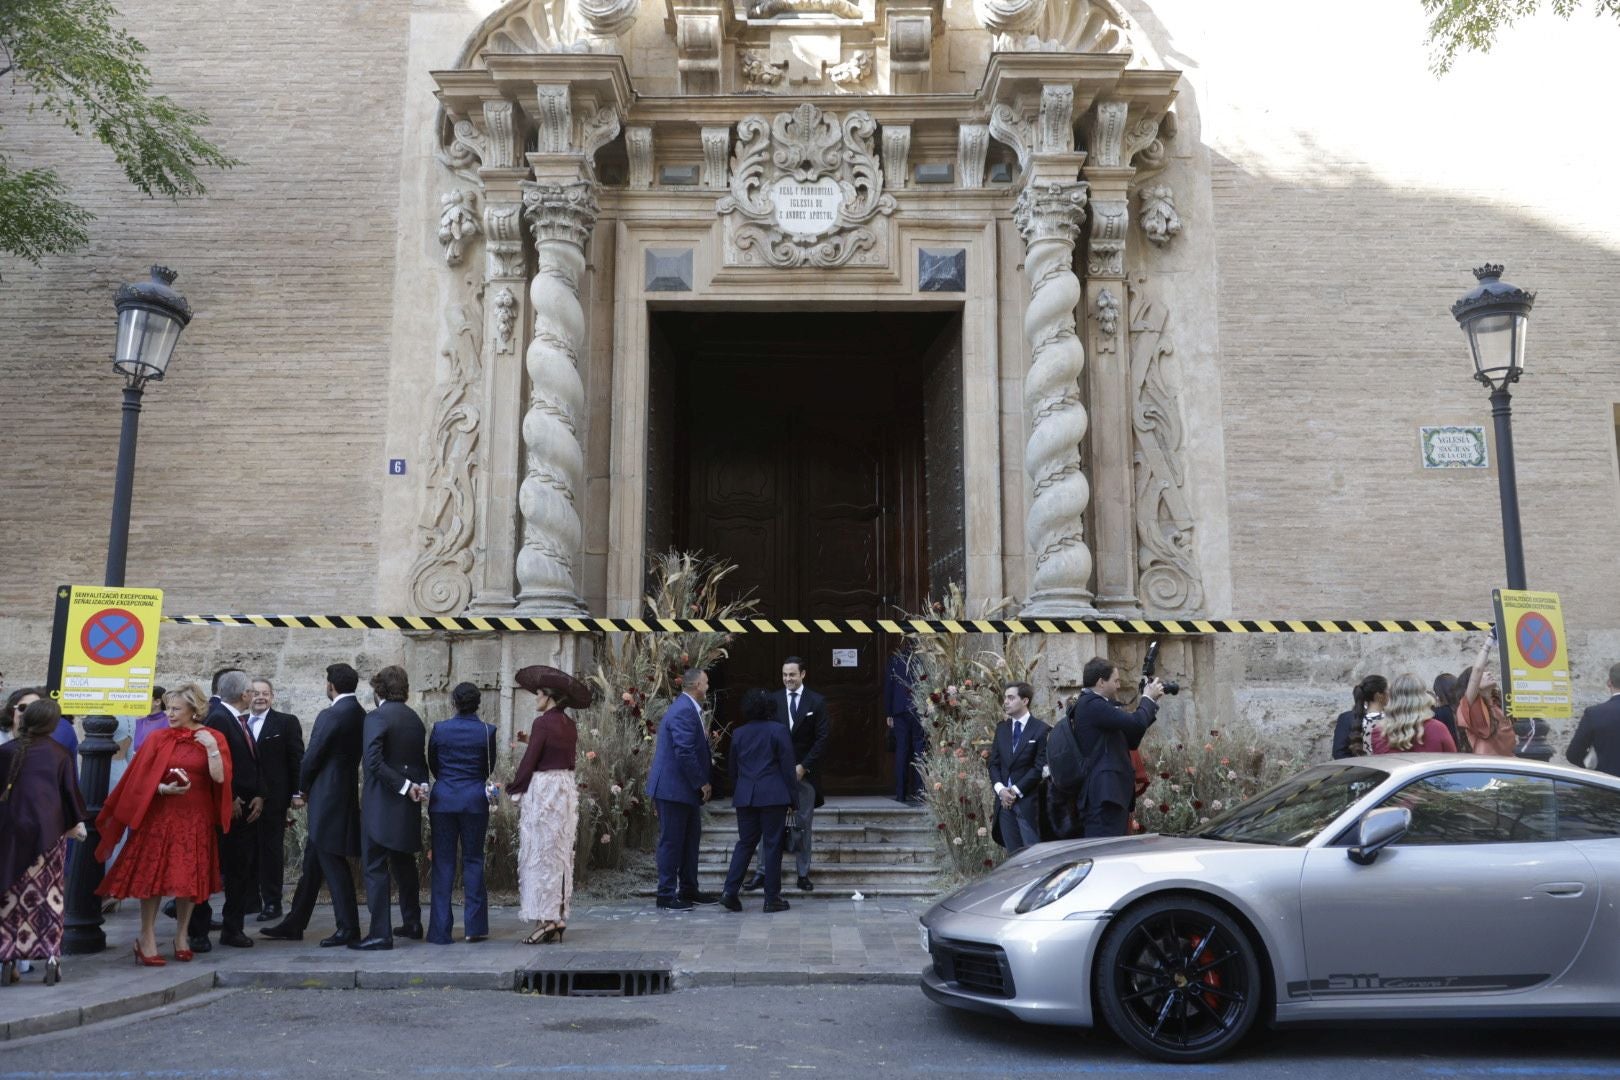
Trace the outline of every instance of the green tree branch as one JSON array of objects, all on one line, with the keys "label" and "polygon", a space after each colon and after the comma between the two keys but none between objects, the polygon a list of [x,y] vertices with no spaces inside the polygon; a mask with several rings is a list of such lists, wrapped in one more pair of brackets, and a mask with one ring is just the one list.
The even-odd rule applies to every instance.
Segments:
[{"label": "green tree branch", "polygon": [[[1437,76],[1449,71],[1459,54],[1466,52],[1489,52],[1499,34],[1521,20],[1536,13],[1543,6],[1543,0],[1422,0],[1423,8],[1429,19],[1426,41],[1431,48],[1430,67]],[[1586,0],[1547,0],[1547,6],[1553,12],[1567,20]],[[1594,13],[1620,18],[1620,0],[1591,0]]]}]

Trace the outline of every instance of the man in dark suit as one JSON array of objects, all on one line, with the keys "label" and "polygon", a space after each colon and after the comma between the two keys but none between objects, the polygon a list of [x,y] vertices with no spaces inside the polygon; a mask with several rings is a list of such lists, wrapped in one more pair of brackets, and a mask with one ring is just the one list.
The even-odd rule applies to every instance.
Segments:
[{"label": "man in dark suit", "polygon": [[1158,699],[1164,692],[1163,684],[1155,677],[1143,687],[1138,709],[1128,713],[1114,701],[1121,684],[1121,671],[1109,660],[1096,656],[1083,669],[1081,695],[1073,707],[1074,730],[1078,746],[1088,765],[1081,793],[1086,838],[1125,836],[1135,798],[1135,774],[1130,755],[1157,717]]},{"label": "man in dark suit", "polygon": [[759,866],[765,878],[765,913],[788,910],[790,905],[780,894],[785,817],[797,784],[793,748],[788,731],[775,721],[775,707],[768,692],[755,688],[744,697],[742,722],[732,730],[728,759],[739,838],[733,850],[720,902],[728,911],[739,912],[743,909],[738,894],[751,857],[763,841]]},{"label": "man in dark suit", "polygon": [[910,638],[905,638],[889,659],[885,674],[884,703],[886,723],[892,737],[895,771],[895,802],[909,803],[922,797],[922,777],[915,760],[927,750],[926,734],[916,710],[913,693],[917,676],[915,655]]},{"label": "man in dark suit", "polygon": [[998,724],[987,764],[995,795],[995,820],[997,839],[1010,854],[1040,841],[1039,786],[1045,761],[1049,726],[1029,713],[1034,691],[1028,683],[1016,682],[1005,687],[1003,697],[1005,719]]},{"label": "man in dark suit", "polygon": [[662,910],[689,911],[696,904],[716,904],[719,895],[698,890],[698,861],[702,827],[701,806],[712,797],[710,744],[703,724],[701,707],[708,688],[708,674],[700,669],[690,670],[682,676],[683,689],[660,719],[646,790],[659,815],[656,860],[658,877],[656,906]]},{"label": "man in dark suit", "polygon": [[[370,923],[366,938],[348,947],[367,951],[392,949],[394,933],[419,941],[423,936],[416,855],[421,851],[421,808],[429,793],[425,726],[419,715],[405,703],[409,693],[408,675],[403,668],[391,665],[377,672],[370,681],[378,706],[366,717],[363,730],[362,850]],[[393,928],[390,913],[390,874],[398,888],[402,925]]]},{"label": "man in dark suit", "polygon": [[[251,678],[240,670],[229,670],[217,677],[216,698],[205,719],[205,724],[225,739],[231,759],[234,812],[230,828],[221,835],[220,853],[224,892],[220,944],[240,948],[252,947],[254,941],[243,932],[246,915],[258,910],[257,823],[265,806],[257,762],[257,753],[247,722],[251,696]],[[208,936],[213,911],[210,902],[195,905],[187,928],[192,952],[205,952],[211,949]]]},{"label": "man in dark suit", "polygon": [[[825,697],[804,685],[807,672],[803,660],[791,655],[783,661],[782,672],[783,690],[774,695],[778,721],[788,727],[795,751],[797,784],[794,794],[794,808],[802,829],[800,849],[796,854],[797,888],[809,893],[814,887],[810,877],[814,810],[826,803],[821,791],[820,762],[826,748],[830,727]],[[757,872],[745,887],[750,890],[762,888],[765,883],[762,875]]]},{"label": "man in dark suit", "polygon": [[285,920],[260,931],[261,936],[281,940],[300,940],[312,916],[323,880],[332,898],[336,927],[335,933],[319,942],[322,947],[344,946],[360,940],[356,893],[348,859],[360,855],[359,773],[364,749],[363,730],[366,713],[355,696],[359,676],[352,666],[340,662],[326,668],[326,693],[331,704],[316,717],[307,752],[303,755],[294,806],[307,803],[308,832],[298,882]]},{"label": "man in dark suit", "polygon": [[1620,777],[1620,662],[1609,668],[1607,684],[1610,696],[1605,703],[1589,707],[1585,710],[1568,747],[1566,756],[1571,763],[1579,767],[1585,767],[1585,759],[1589,751],[1596,750],[1596,770]]},{"label": "man in dark suit", "polygon": [[299,791],[299,773],[304,750],[302,725],[295,715],[274,710],[274,687],[268,678],[260,677],[253,680],[248,726],[255,744],[264,799],[264,809],[257,826],[258,847],[257,858],[261,909],[256,921],[265,922],[281,918],[284,886],[285,834],[293,796]]}]

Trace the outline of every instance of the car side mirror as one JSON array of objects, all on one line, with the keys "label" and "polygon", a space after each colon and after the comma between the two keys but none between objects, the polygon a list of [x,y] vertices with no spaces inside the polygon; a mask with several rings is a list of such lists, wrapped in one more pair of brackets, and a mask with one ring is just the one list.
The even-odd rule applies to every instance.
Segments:
[{"label": "car side mirror", "polygon": [[1348,857],[1358,865],[1370,865],[1376,860],[1379,852],[1385,847],[1403,838],[1411,827],[1411,812],[1408,808],[1382,807],[1371,811],[1362,818],[1358,826],[1357,844],[1348,849]]}]

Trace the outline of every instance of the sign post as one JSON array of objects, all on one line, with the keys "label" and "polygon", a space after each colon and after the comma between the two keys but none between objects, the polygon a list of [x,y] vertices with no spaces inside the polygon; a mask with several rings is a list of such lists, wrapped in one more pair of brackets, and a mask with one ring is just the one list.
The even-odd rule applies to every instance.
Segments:
[{"label": "sign post", "polygon": [[105,871],[94,855],[100,838],[94,823],[108,792],[115,725],[113,715],[146,715],[151,707],[162,599],[161,590],[95,586],[62,586],[57,589],[47,680],[50,695],[59,703],[64,714],[83,716],[86,737],[80,747],[80,786],[90,818],[87,839],[73,847],[68,872],[64,951],[72,956],[100,952],[107,946],[99,898],[95,894]]},{"label": "sign post", "polygon": [[1572,692],[1564,627],[1558,593],[1517,590],[1494,590],[1493,594],[1507,711],[1514,719],[1569,719],[1572,715]]}]

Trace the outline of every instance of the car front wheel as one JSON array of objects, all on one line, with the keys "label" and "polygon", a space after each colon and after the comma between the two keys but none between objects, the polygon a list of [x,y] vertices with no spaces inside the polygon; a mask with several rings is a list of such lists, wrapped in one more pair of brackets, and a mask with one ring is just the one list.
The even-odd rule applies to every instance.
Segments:
[{"label": "car front wheel", "polygon": [[1251,1028],[1261,1009],[1263,986],[1256,949],[1243,929],[1222,909],[1194,897],[1169,897],[1130,908],[1111,923],[1101,948],[1095,974],[1094,1000],[1113,1032],[1139,1052],[1166,1062],[1195,1062],[1211,1060],[1231,1050]]}]

